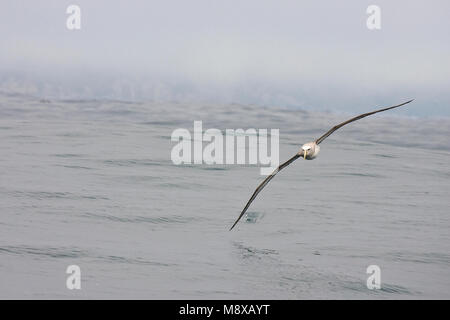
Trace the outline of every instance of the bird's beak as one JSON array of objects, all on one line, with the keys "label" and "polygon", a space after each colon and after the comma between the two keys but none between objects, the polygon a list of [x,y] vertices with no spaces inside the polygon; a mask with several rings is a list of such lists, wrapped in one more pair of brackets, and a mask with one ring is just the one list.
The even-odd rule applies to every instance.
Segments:
[{"label": "bird's beak", "polygon": [[307,151],[307,150],[304,150],[304,158],[306,161]]}]

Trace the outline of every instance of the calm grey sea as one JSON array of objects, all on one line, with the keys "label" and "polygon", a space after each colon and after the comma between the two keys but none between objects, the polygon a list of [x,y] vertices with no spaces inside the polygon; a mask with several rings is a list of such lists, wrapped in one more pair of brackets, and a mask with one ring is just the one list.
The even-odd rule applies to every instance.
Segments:
[{"label": "calm grey sea", "polygon": [[[193,129],[193,120],[203,120],[203,129],[280,128],[280,161],[296,153],[300,145],[316,138],[335,124],[351,116],[347,114],[319,113],[273,107],[169,103],[134,103],[118,101],[52,101],[2,93],[0,104],[0,298],[50,299],[110,298],[239,299],[267,298],[280,299],[381,299],[450,298],[450,119],[421,119],[396,116],[396,111],[363,119],[336,132],[323,143],[320,156],[314,161],[299,160],[278,175],[252,204],[247,215],[232,232],[227,231],[262,178],[256,165],[175,165],[170,161],[172,131],[177,128]],[[66,285],[66,267],[73,264],[81,267],[81,290],[67,290]],[[381,270],[381,290],[368,290],[366,267],[377,264]]]}]

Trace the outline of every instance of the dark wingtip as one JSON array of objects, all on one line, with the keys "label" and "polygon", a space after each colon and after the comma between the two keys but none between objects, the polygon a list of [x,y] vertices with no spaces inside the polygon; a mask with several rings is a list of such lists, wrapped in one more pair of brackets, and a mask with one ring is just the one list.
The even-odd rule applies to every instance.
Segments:
[{"label": "dark wingtip", "polygon": [[394,106],[394,108],[397,107],[403,106],[412,102],[413,100],[414,102],[414,99],[410,99],[412,100],[409,100],[400,104],[396,106]]},{"label": "dark wingtip", "polygon": [[413,100],[414,102],[414,99],[410,99],[412,100],[409,100],[398,105],[396,106],[401,106],[411,103]]}]

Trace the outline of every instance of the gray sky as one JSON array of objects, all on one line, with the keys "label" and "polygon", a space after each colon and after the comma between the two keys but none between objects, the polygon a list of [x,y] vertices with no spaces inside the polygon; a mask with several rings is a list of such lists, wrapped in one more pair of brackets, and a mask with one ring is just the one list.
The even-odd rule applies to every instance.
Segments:
[{"label": "gray sky", "polygon": [[[0,89],[5,90],[23,90],[37,95],[74,98],[103,97],[132,100],[171,100],[219,102],[233,102],[300,107],[310,109],[352,112],[366,110],[368,106],[397,103],[410,98],[416,98],[415,106],[401,112],[414,115],[450,115],[450,18],[450,1],[276,1],[254,0],[230,1],[197,0],[181,1],[74,1],[48,0],[34,1],[0,0]],[[71,3],[81,6],[81,30],[69,31],[66,27],[66,9]],[[381,30],[371,31],[366,28],[366,9],[371,3],[381,7]]]}]

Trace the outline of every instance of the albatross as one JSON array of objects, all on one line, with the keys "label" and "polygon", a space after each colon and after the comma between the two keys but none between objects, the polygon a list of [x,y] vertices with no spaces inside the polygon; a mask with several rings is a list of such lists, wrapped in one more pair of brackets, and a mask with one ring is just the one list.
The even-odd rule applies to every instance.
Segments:
[{"label": "albatross", "polygon": [[332,127],[332,128],[320,137],[314,141],[303,144],[299,151],[291,158],[277,167],[270,175],[265,178],[262,182],[256,189],[247,203],[239,216],[230,229],[230,231],[234,228],[239,221],[246,212],[250,205],[261,191],[274,177],[277,173],[289,165],[296,160],[301,157],[305,160],[311,160],[317,157],[320,150],[319,144],[325,140],[329,136],[337,130],[342,127],[350,123],[361,119],[368,116],[381,112],[400,107],[409,103],[414,100],[410,100],[403,103],[359,115]]}]

